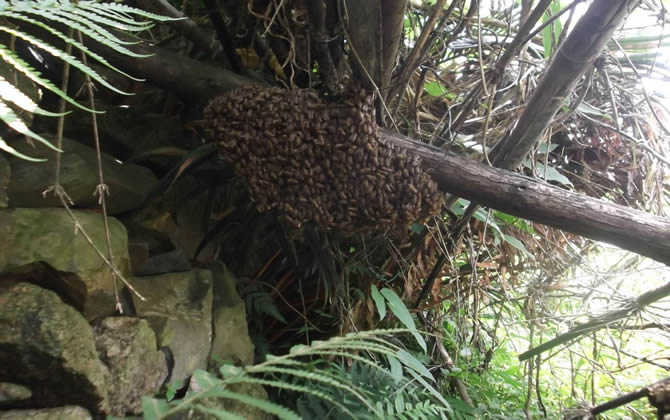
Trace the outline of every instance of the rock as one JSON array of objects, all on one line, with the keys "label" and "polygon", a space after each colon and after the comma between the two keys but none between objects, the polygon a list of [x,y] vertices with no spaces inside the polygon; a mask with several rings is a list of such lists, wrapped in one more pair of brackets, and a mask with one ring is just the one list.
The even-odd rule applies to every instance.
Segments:
[{"label": "rock", "polygon": [[136,277],[132,279],[133,284],[148,300],[143,302],[133,294],[133,302],[138,316],[145,318],[157,334],[159,348],[168,345],[174,357],[174,366],[169,382],[182,381],[190,376],[194,370],[206,368],[211,346],[212,274],[207,270],[194,270],[189,272],[164,274],[156,276]]},{"label": "rock", "polygon": [[[122,217],[122,219],[129,232],[130,237],[143,240],[151,239],[150,248],[152,254],[162,253],[166,251],[166,243],[170,249],[181,249],[187,257],[192,258],[207,233],[204,227],[202,208],[207,205],[208,193],[201,194],[196,197],[191,196],[192,190],[200,188],[194,180],[186,176],[186,179],[178,181],[173,188],[160,198],[162,203],[144,207]],[[200,252],[196,260],[199,264],[206,265],[210,263],[215,259],[217,251],[217,243],[213,240]],[[185,198],[188,202],[184,203]]]},{"label": "rock", "polygon": [[11,168],[9,162],[5,157],[4,152],[0,152],[0,208],[6,208],[8,205],[8,189],[11,172]]},{"label": "rock", "polygon": [[157,349],[155,335],[146,320],[128,317],[111,317],[103,320],[94,327],[94,331],[97,351],[100,358],[110,371],[108,382],[113,385],[108,388],[110,408],[109,413],[113,415],[122,416],[128,414],[138,414],[142,413],[141,397],[155,395],[159,390],[167,376],[167,366],[164,354]]},{"label": "rock", "polygon": [[[185,130],[185,123],[177,118],[161,113],[152,112],[151,106],[141,103],[129,106],[102,105],[98,108],[106,113],[97,117],[98,127],[100,135],[103,140],[102,145],[104,151],[120,159],[124,160],[140,154],[162,148],[164,150],[192,150],[201,145],[198,137]],[[89,139],[91,131],[90,116],[82,111],[77,110],[65,126],[65,134],[72,139]],[[163,156],[151,156],[147,162],[167,167],[172,165],[174,161],[174,156]]]},{"label": "rock", "polygon": [[0,407],[6,407],[20,402],[27,399],[31,398],[32,394],[29,388],[21,385],[7,382],[0,382]]},{"label": "rock", "polygon": [[149,245],[148,241],[140,240],[133,240],[129,239],[128,244],[128,250],[130,261],[131,271],[135,274],[135,270],[143,265],[145,261],[149,258]]},{"label": "rock", "polygon": [[191,270],[191,265],[185,254],[180,250],[177,250],[157,255],[150,257],[138,268],[133,273],[138,276],[155,275],[176,272],[183,272]]},{"label": "rock", "polygon": [[66,406],[57,408],[43,409],[15,410],[0,412],[0,420],[23,420],[27,419],[38,420],[91,420],[92,418],[89,412],[84,408],[77,406]]},{"label": "rock", "polygon": [[[241,402],[224,398],[213,397],[198,400],[198,404],[210,409],[222,409],[248,420],[270,420],[274,417],[258,408],[245,404]],[[256,399],[263,400],[268,400],[268,395],[262,385],[258,384],[240,383],[230,385],[225,389],[239,394],[243,394]],[[191,408],[183,418],[190,420],[207,420],[211,417]],[[190,393],[199,391],[199,388],[193,380],[189,389]]]},{"label": "rock", "polygon": [[[26,142],[17,142],[14,146],[18,151],[32,157],[49,159],[49,162],[32,162],[9,156],[12,171],[8,191],[10,207],[62,207],[59,200],[53,193],[43,197],[42,192],[52,183],[53,175],[54,151],[40,144],[33,148]],[[149,169],[131,164],[122,164],[110,155],[102,154],[102,164],[104,180],[109,189],[109,195],[106,199],[108,214],[113,215],[126,212],[140,206],[148,194],[157,184],[157,179]],[[64,137],[62,146],[61,165],[61,184],[77,208],[99,208],[98,199],[94,194],[98,183],[98,167],[95,149]],[[45,135],[48,140],[54,140],[53,136]]]},{"label": "rock", "polygon": [[[221,265],[213,271],[214,288],[212,320],[213,324],[212,357],[221,360],[229,360],[238,364],[247,365],[253,364],[254,358],[254,345],[249,336],[246,315],[246,310],[244,302],[237,293],[234,275],[225,266]],[[211,366],[217,368],[219,366]]]},{"label": "rock", "polygon": [[24,401],[24,406],[43,407],[76,404],[95,412],[105,412],[108,407],[106,383],[106,369],[97,356],[92,330],[86,320],[73,308],[66,304],[54,293],[29,283],[4,283],[0,290],[0,371],[0,380],[25,386],[32,391],[32,397]]},{"label": "rock", "polygon": [[[57,292],[66,298],[90,320],[113,313],[115,306],[112,272],[86,240],[82,234],[75,232],[74,223],[65,209],[0,209],[0,277],[13,276],[30,281]],[[108,218],[109,224],[113,261],[118,270],[128,279],[129,273],[129,260],[127,252],[127,240],[125,228],[115,218]],[[72,211],[85,231],[100,250],[107,255],[103,220],[101,214],[85,211]]]}]

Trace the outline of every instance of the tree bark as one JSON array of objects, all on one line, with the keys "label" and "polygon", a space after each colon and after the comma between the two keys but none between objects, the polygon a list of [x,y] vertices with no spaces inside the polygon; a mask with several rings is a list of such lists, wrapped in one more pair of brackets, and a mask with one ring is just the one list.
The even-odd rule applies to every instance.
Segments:
[{"label": "tree bark", "polygon": [[424,167],[429,170],[441,190],[507,213],[596,240],[606,242],[670,265],[670,219],[655,216],[638,210],[571,192],[528,177],[505,170],[491,167],[448,153],[442,150],[384,130],[381,138],[422,157]]}]

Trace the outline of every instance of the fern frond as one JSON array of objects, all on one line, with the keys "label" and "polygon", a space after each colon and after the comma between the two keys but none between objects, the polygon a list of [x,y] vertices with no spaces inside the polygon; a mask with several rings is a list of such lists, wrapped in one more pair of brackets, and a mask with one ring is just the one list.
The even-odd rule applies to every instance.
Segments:
[{"label": "fern frond", "polygon": [[36,162],[42,162],[47,160],[45,159],[33,158],[23,154],[18,151],[12,147],[0,136],[0,149],[12,155],[25,160]]},{"label": "fern frond", "polygon": [[8,106],[4,102],[0,101],[0,120],[19,133],[35,139],[44,144],[48,147],[56,151],[61,152],[61,150],[54,146],[47,140],[30,130],[22,119]]},{"label": "fern frond", "polygon": [[[95,22],[85,17],[74,14],[61,10],[37,10],[30,12],[32,13],[40,15],[48,19],[61,22],[70,22],[64,24],[75,24],[79,26],[83,32],[95,39],[98,39],[91,34],[97,34],[103,39],[107,40],[113,45],[136,45],[142,42],[140,40],[132,41],[122,39]],[[77,29],[74,25],[73,28]]]},{"label": "fern frond", "polygon": [[[33,24],[51,33],[61,39],[77,48],[107,67],[135,81],[143,81],[143,79],[135,78],[131,76],[110,64],[105,58],[90,50],[78,41],[68,37],[60,32],[41,22],[14,12],[0,12],[0,16],[4,16],[29,23]],[[116,46],[112,43],[94,33],[86,33],[92,38],[120,52],[134,57],[141,58],[149,57],[150,55],[137,54],[120,46]],[[62,19],[62,23],[70,26],[76,30],[79,25]],[[84,32],[87,30],[84,28],[80,28]],[[52,20],[58,21],[56,18]]]},{"label": "fern frond", "polygon": [[[26,33],[0,25],[0,31],[3,31],[18,38],[20,38],[33,45],[40,48],[83,72],[102,85],[115,92],[124,95],[132,95],[132,93],[125,92],[115,87],[109,83],[94,70],[84,64],[76,58],[53,46]],[[70,40],[71,42],[75,42],[74,40]]]},{"label": "fern frond", "polygon": [[289,409],[273,402],[256,398],[243,394],[234,392],[227,390],[222,387],[217,387],[216,389],[205,393],[208,397],[216,397],[234,400],[259,409],[271,414],[275,415],[279,418],[285,420],[302,420],[296,413]]},{"label": "fern frond", "polygon": [[66,11],[75,15],[81,16],[88,19],[118,30],[129,33],[137,32],[141,32],[150,28],[153,26],[151,23],[134,21],[130,18],[126,18],[118,16],[113,16],[108,13],[104,13],[105,9],[97,9],[93,12],[80,7],[72,7],[61,9],[61,11]]},{"label": "fern frond", "polygon": [[208,416],[207,418],[215,418],[225,420],[248,420],[245,418],[237,415],[230,412],[224,410],[211,408],[207,407],[197,404],[192,407],[196,410]]},{"label": "fern frond", "polygon": [[[244,383],[257,384],[291,391],[303,394],[308,394],[328,402],[342,410],[353,418],[356,418],[347,407],[324,392],[314,387],[299,385],[283,381],[278,381],[274,380],[257,378],[249,376],[242,376],[244,377],[239,377],[228,383]],[[210,391],[216,394],[219,390]]]},{"label": "fern frond", "polygon": [[104,12],[116,12],[126,16],[132,18],[132,15],[145,17],[153,21],[157,21],[161,22],[182,20],[186,18],[176,18],[159,15],[123,4],[119,3],[101,3],[88,1],[79,3],[80,7],[91,10],[100,10]]},{"label": "fern frond", "polygon": [[328,375],[327,371],[321,372],[311,372],[302,370],[271,367],[266,367],[264,372],[271,373],[277,373],[294,376],[309,381],[315,381],[331,387],[337,388],[349,393],[355,397],[372,411],[375,411],[375,407],[363,396],[361,390],[352,384],[347,384],[340,381],[338,377],[334,375]]},{"label": "fern frond", "polygon": [[0,76],[0,100],[7,102],[11,102],[20,108],[28,112],[41,115],[57,117],[68,114],[70,112],[60,113],[51,112],[43,109],[29,97],[2,76]]},{"label": "fern frond", "polygon": [[25,75],[37,84],[47,89],[62,98],[69,103],[83,110],[93,113],[103,113],[103,111],[96,111],[78,103],[54,84],[42,77],[40,73],[2,44],[0,44],[0,57],[6,62]]}]

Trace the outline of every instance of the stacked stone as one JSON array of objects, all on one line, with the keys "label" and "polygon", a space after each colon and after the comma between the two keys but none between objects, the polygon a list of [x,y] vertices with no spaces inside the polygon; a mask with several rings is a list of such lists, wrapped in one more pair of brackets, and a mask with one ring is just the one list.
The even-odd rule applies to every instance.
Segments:
[{"label": "stacked stone", "polygon": [[338,103],[324,104],[314,92],[306,90],[289,91],[282,89],[251,86],[232,91],[211,101],[205,110],[205,131],[208,141],[217,142],[222,157],[234,165],[239,174],[246,178],[252,198],[260,212],[277,208],[289,224],[298,229],[305,223],[313,222],[325,230],[335,229],[345,232],[360,232],[397,229],[437,213],[443,199],[431,177],[422,170],[420,159],[382,141],[378,133],[372,96],[362,91],[347,97]]}]

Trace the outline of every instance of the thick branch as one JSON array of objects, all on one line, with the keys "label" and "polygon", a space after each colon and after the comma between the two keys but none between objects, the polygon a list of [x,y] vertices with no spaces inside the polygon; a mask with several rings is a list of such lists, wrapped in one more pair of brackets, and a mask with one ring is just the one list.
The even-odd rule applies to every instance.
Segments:
[{"label": "thick branch", "polygon": [[425,167],[429,169],[441,190],[507,213],[600,241],[610,243],[670,265],[670,220],[627,207],[588,197],[582,194],[568,191],[515,173],[474,162],[412,140],[403,136],[384,131],[382,137],[410,152],[418,154],[423,160]]},{"label": "thick branch", "polygon": [[558,51],[525,109],[513,131],[495,147],[491,155],[494,166],[512,169],[518,166],[541,137],[542,133],[549,125],[551,121],[584,72],[591,67],[603,48],[623,21],[638,4],[640,0],[596,0],[577,24],[564,43]]}]

